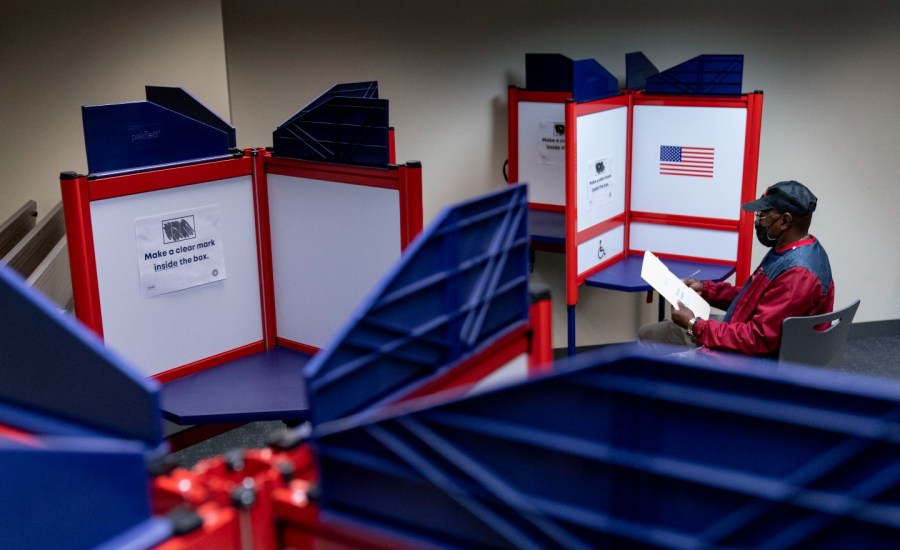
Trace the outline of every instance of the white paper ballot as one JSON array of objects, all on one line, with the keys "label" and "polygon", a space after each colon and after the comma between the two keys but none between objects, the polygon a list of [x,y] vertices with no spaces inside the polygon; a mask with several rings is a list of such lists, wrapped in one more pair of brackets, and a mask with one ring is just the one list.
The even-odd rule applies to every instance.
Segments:
[{"label": "white paper ballot", "polygon": [[709,319],[711,307],[699,294],[687,286],[677,277],[650,251],[645,251],[641,272],[641,277],[657,291],[664,298],[677,309],[677,302],[681,302],[696,315],[705,320]]}]

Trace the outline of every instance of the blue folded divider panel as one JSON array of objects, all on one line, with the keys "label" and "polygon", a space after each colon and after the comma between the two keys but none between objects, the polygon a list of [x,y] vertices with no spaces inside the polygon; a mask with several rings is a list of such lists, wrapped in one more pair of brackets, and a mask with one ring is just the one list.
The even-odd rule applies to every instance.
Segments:
[{"label": "blue folded divider panel", "polygon": [[658,69],[653,64],[642,52],[632,52],[626,54],[626,89],[631,90],[643,89],[648,78],[659,73]]},{"label": "blue folded divider panel", "polygon": [[557,91],[572,92],[574,101],[583,102],[618,95],[618,80],[594,59],[573,60],[561,54],[526,54],[526,90],[531,91]]},{"label": "blue folded divider panel", "polygon": [[706,356],[683,359],[649,355],[639,348],[624,345],[577,357],[552,375],[441,404],[406,403],[321,425],[314,430],[314,446],[319,461],[323,517],[359,523],[439,546],[541,548],[895,548],[900,532],[900,384],[748,358],[709,360]]},{"label": "blue folded divider panel", "polygon": [[389,104],[387,99],[379,99],[377,82],[372,81],[336,85],[277,127],[273,134],[273,155],[285,158],[366,166],[387,166],[389,162]]},{"label": "blue folded divider panel", "polygon": [[171,536],[172,528],[165,519],[151,517],[147,462],[165,452],[161,427],[157,383],[142,376],[113,355],[92,334],[25,283],[6,266],[0,265],[0,454],[0,530],[3,546],[11,548],[120,547],[116,540],[127,541],[130,548],[150,548]]},{"label": "blue folded divider panel", "polygon": [[701,55],[654,75],[647,76],[645,89],[646,93],[702,95],[741,95],[744,55]]},{"label": "blue folded divider panel", "polygon": [[228,157],[236,146],[236,134],[235,129],[180,88],[146,86],[146,101],[81,107],[89,174],[103,175]]},{"label": "blue folded divider panel", "polygon": [[409,392],[417,382],[453,366],[503,335],[527,323],[529,303],[527,265],[527,188],[523,185],[512,187],[445,209],[411,245],[394,268],[353,315],[334,341],[313,357],[304,370],[312,420],[316,424],[351,414],[385,401],[398,391]]}]

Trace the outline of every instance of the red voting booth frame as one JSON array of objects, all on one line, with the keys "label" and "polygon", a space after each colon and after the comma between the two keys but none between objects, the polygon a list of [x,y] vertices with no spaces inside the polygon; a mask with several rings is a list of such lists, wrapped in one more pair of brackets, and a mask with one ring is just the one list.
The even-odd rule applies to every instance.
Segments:
[{"label": "red voting booth frame", "polygon": [[164,383],[226,362],[280,346],[308,353],[318,351],[315,347],[278,337],[275,321],[275,302],[273,278],[271,236],[269,232],[269,208],[266,190],[266,174],[278,174],[317,178],[321,180],[398,190],[400,198],[401,249],[405,249],[422,228],[421,164],[393,165],[387,169],[349,166],[276,158],[263,149],[248,149],[231,159],[97,178],[74,174],[63,174],[61,182],[74,295],[76,317],[99,336],[103,337],[103,323],[90,207],[92,202],[237,177],[251,176],[252,181],[257,232],[256,237],[260,286],[263,337],[261,341],[155,374],[154,378]]},{"label": "red voting booth frame", "polygon": [[[508,138],[509,163],[508,178],[511,185],[519,182],[520,153],[519,148],[519,104],[523,102],[564,104],[566,129],[576,128],[576,118],[614,108],[627,107],[627,123],[625,177],[625,211],[588,228],[577,230],[578,213],[576,199],[576,132],[566,131],[565,170],[565,204],[529,203],[529,208],[534,211],[558,212],[565,216],[564,243],[533,243],[533,248],[557,252],[563,251],[566,255],[566,301],[569,306],[577,305],[579,288],[590,276],[629,256],[643,253],[630,247],[629,230],[632,223],[647,223],[734,232],[738,235],[736,261],[732,262],[712,259],[661,253],[659,257],[680,260],[693,260],[734,266],[736,284],[742,284],[750,275],[753,218],[752,213],[741,211],[737,220],[635,211],[631,209],[632,175],[632,139],[634,107],[645,105],[729,108],[743,108],[747,111],[740,203],[755,199],[763,100],[762,91],[736,96],[677,96],[646,94],[640,91],[628,91],[616,96],[580,103],[573,101],[570,92],[529,91],[510,86],[508,106],[509,127]],[[577,268],[577,246],[617,226],[624,226],[625,232],[624,250],[580,273]]]}]

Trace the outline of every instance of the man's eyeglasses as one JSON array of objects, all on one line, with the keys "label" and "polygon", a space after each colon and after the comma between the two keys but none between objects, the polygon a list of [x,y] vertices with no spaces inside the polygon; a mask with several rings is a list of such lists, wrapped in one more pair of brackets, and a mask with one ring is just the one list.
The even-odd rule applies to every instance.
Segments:
[{"label": "man's eyeglasses", "polygon": [[768,216],[769,214],[774,213],[781,215],[779,214],[781,213],[773,209],[766,209],[768,210],[756,211],[754,212],[754,216],[755,220],[759,220],[764,218]]}]

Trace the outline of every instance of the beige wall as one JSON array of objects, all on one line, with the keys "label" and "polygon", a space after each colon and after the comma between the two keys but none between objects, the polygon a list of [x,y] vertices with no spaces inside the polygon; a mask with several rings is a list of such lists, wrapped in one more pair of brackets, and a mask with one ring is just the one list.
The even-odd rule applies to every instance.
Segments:
[{"label": "beige wall", "polygon": [[[896,182],[900,161],[896,135],[900,126],[900,109],[895,98],[900,85],[900,3],[868,2],[696,1],[692,2],[512,1],[400,1],[359,2],[351,0],[250,2],[223,0],[223,7],[232,109],[240,145],[270,145],[273,128],[334,83],[378,79],[382,96],[389,99],[391,122],[397,132],[398,160],[422,160],[426,222],[444,205],[502,186],[501,166],[506,156],[506,86],[525,84],[525,52],[555,52],[574,58],[594,58],[625,83],[625,53],[641,50],[662,70],[702,53],[740,53],[745,55],[744,90],[765,90],[759,188],[787,178],[806,182],[821,199],[812,229],[829,251],[837,284],[837,306],[862,298],[856,321],[900,319],[900,257],[894,244],[900,237],[900,194]],[[579,344],[633,340],[637,326],[656,317],[656,306],[643,304],[644,296],[582,288],[578,310]],[[565,315],[561,257],[540,253],[535,277],[551,283],[555,306],[555,346],[565,345]],[[762,258],[762,247],[754,245],[754,265]]]},{"label": "beige wall", "polygon": [[[900,169],[896,138],[900,116],[895,97],[900,86],[900,2],[687,1],[674,4],[655,1],[607,2],[595,0],[496,0],[431,2],[418,0],[221,1],[196,2],[83,2],[72,8],[42,4],[5,8],[0,23],[0,92],[2,117],[0,219],[14,211],[27,198],[37,198],[43,211],[58,199],[58,172],[85,169],[80,105],[143,99],[144,84],[181,86],[227,120],[229,100],[239,146],[271,146],[271,130],[334,83],[378,79],[382,96],[391,100],[391,124],[397,128],[398,159],[423,161],[426,223],[445,205],[503,186],[501,168],[506,155],[506,93],[508,85],[525,85],[525,52],[558,52],[573,58],[594,58],[624,82],[626,52],[642,51],[662,70],[701,53],[744,53],[744,90],[765,90],[759,188],[788,177],[806,182],[821,199],[813,227],[832,257],[839,306],[862,297],[857,321],[900,319],[900,256],[894,246],[900,234],[900,195],[894,180]],[[632,340],[637,326],[655,317],[655,305],[644,305],[642,296],[583,288],[578,309],[579,344]],[[551,283],[555,305],[555,346],[565,342],[561,257],[540,253],[535,277]],[[755,246],[754,264],[764,252]]]},{"label": "beige wall", "polygon": [[60,201],[59,172],[67,171],[87,172],[80,106],[145,100],[144,85],[180,86],[228,121],[228,96],[221,9],[219,0],[138,2],[134,0],[115,2],[94,0],[74,2],[4,2],[0,22],[0,194],[0,220],[5,219],[28,199],[36,199],[41,216]]}]

